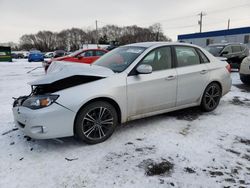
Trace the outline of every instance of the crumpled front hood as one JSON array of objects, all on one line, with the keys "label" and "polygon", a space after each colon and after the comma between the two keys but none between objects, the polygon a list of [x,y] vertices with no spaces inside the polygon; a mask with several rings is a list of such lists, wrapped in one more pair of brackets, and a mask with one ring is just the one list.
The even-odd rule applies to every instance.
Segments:
[{"label": "crumpled front hood", "polygon": [[34,86],[41,85],[50,84],[59,80],[70,77],[75,76],[88,76],[101,77],[103,78],[108,77],[116,73],[113,72],[113,71],[107,68],[95,65],[84,64],[80,63],[74,63],[70,62],[70,63],[62,61],[58,61],[60,62],[53,62],[50,66],[45,76],[37,80],[27,83]]}]

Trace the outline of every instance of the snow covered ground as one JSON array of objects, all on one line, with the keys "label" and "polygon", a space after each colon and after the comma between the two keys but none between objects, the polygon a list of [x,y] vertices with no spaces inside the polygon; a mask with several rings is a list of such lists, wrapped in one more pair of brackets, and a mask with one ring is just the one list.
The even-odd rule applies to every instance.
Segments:
[{"label": "snow covered ground", "polygon": [[232,73],[233,85],[230,93],[223,97],[219,106],[213,113],[201,113],[198,108],[193,108],[165,114],[132,122],[118,128],[111,138],[105,142],[97,145],[86,145],[78,142],[71,138],[66,138],[59,140],[35,140],[27,138],[20,131],[15,129],[11,110],[12,106],[12,98],[30,93],[30,88],[26,83],[43,75],[43,68],[38,68],[29,73],[29,71],[37,67],[41,67],[41,63],[29,63],[22,60],[12,63],[0,63],[0,167],[0,188],[23,187],[111,187],[187,187],[193,188],[198,187],[250,187],[250,87],[244,86],[239,79],[238,72]]}]

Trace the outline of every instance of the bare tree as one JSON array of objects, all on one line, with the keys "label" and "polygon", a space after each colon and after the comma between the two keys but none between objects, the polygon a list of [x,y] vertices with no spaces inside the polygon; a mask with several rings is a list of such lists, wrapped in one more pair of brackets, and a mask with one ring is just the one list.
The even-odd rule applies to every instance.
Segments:
[{"label": "bare tree", "polygon": [[[96,42],[96,30],[86,29],[73,28],[69,29],[63,30],[60,33],[48,31],[40,31],[36,34],[23,35],[20,39],[20,48],[24,49],[29,50],[33,48],[43,51],[53,51],[58,49],[62,49],[66,50],[71,51],[77,50],[82,47],[82,45],[87,43],[90,44]],[[125,44],[138,42],[153,41],[170,41],[171,39],[165,36],[162,31],[162,26],[158,23],[146,28],[139,27],[135,25],[123,27],[119,27],[114,25],[107,25],[99,29],[99,39],[98,41],[105,44],[111,42],[116,41],[121,44]]]}]

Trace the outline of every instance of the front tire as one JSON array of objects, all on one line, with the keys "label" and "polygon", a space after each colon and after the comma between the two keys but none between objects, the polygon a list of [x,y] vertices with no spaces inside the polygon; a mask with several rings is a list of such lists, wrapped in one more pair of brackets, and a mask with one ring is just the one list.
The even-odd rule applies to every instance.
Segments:
[{"label": "front tire", "polygon": [[216,83],[210,83],[205,90],[202,98],[201,105],[200,105],[202,110],[206,112],[208,112],[212,111],[217,108],[218,104],[219,104],[222,93],[221,87]]},{"label": "front tire", "polygon": [[100,143],[108,139],[113,133],[118,123],[118,118],[117,113],[114,107],[110,104],[106,102],[102,101],[98,101],[89,104],[80,110],[80,111],[77,116],[75,124],[75,134],[77,138],[89,144],[95,144]]}]

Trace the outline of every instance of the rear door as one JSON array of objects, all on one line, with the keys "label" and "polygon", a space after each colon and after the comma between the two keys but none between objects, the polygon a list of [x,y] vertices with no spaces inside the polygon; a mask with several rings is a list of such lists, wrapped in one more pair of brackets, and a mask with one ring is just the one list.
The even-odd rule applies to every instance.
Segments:
[{"label": "rear door", "polygon": [[[230,63],[233,62],[234,54],[233,53],[232,46],[231,45],[227,45],[222,51],[221,54],[223,54],[222,56],[226,58],[228,59],[226,60]],[[224,54],[223,53],[223,52],[227,52]]]},{"label": "rear door", "polygon": [[100,50],[95,50],[94,53],[93,62],[105,54],[107,52]]},{"label": "rear door", "polygon": [[130,118],[134,116],[153,112],[163,110],[174,107],[176,102],[177,76],[175,68],[172,68],[172,63],[173,59],[171,53],[171,47],[168,46],[155,49],[148,53],[142,60],[138,65],[144,64],[148,64],[152,66],[153,70],[152,74],[139,74],[134,70],[127,78],[128,107],[128,114]]},{"label": "rear door", "polygon": [[207,65],[206,67],[206,63],[209,63],[209,61],[206,57],[200,50],[193,47],[185,46],[175,46],[175,51],[177,67],[176,69],[178,78],[177,83],[177,106],[187,105],[189,104],[198,103],[200,99],[200,98],[203,94],[203,92],[208,83],[209,77],[209,71]]},{"label": "rear door", "polygon": [[95,59],[95,54],[94,56],[95,52],[94,50],[87,50],[89,51],[85,51],[85,52],[81,54],[79,61],[79,62],[84,63],[91,64]]}]

